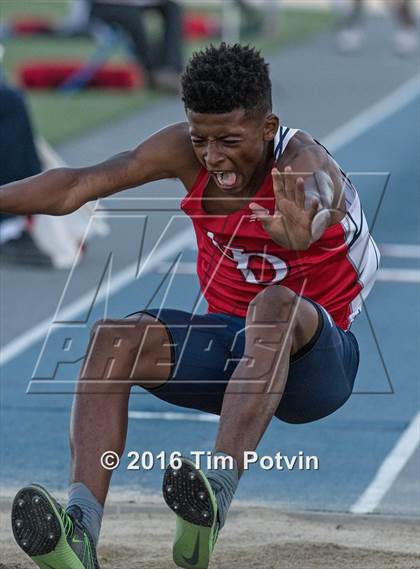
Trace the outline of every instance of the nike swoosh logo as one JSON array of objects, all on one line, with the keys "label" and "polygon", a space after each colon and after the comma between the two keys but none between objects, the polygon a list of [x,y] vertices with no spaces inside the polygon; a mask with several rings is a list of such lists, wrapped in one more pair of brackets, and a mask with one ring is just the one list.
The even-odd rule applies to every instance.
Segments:
[{"label": "nike swoosh logo", "polygon": [[184,556],[183,557],[185,561],[186,562],[191,565],[196,565],[199,559],[199,544],[200,536],[198,533],[192,556],[188,558]]}]

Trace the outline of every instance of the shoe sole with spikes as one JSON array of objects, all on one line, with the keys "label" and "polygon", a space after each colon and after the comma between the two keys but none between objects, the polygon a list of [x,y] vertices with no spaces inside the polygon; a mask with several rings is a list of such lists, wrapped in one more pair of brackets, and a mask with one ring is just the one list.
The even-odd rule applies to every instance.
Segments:
[{"label": "shoe sole with spikes", "polygon": [[173,558],[176,565],[184,569],[207,569],[218,536],[217,505],[216,497],[210,484],[203,472],[195,467],[194,463],[182,456],[180,459],[182,464],[179,469],[174,469],[170,466],[166,469],[163,482],[163,494],[165,501],[169,507],[176,515],[176,531],[173,549]]},{"label": "shoe sole with spikes", "polygon": [[20,490],[13,501],[12,510],[12,528],[15,539],[20,548],[30,557],[35,564],[42,569],[87,569],[72,549],[67,540],[63,523],[58,508],[58,504],[50,494],[43,488],[37,485],[30,485]]}]

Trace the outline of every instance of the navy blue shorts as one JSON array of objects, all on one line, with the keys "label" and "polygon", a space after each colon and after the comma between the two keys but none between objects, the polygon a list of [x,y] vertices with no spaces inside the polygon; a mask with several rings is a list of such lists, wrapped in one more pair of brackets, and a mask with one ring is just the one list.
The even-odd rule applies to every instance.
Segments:
[{"label": "navy blue shorts", "polygon": [[[142,312],[156,317],[165,325],[171,337],[173,366],[170,379],[164,386],[147,390],[157,397],[172,404],[215,414],[220,414],[225,389],[229,379],[243,355],[245,343],[245,319],[223,314],[192,315],[188,312],[172,309],[149,309]],[[359,352],[356,338],[350,331],[346,332],[336,326],[327,312],[314,302],[320,316],[318,330],[311,342],[291,358],[285,391],[275,415],[279,419],[291,423],[304,423],[320,419],[332,413],[344,404],[351,395],[359,363]]]}]

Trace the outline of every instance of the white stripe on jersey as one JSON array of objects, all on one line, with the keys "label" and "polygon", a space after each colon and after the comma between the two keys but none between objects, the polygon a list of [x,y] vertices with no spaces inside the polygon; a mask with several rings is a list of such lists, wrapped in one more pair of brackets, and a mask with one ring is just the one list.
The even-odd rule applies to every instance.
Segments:
[{"label": "white stripe on jersey", "polygon": [[358,276],[358,281],[362,288],[361,292],[350,304],[349,326],[361,310],[363,302],[367,297],[372,288],[375,281],[375,277],[379,268],[380,256],[379,250],[370,234],[367,222],[361,206],[360,200],[357,192],[349,180],[346,180],[346,203],[350,202],[346,215],[340,222],[344,230],[345,236],[345,242],[348,248],[347,256],[354,268]]},{"label": "white stripe on jersey", "polygon": [[288,127],[284,126],[280,126],[277,132],[274,140],[275,158],[277,161],[284,152],[288,144],[293,137],[298,131],[298,129],[292,129]]},{"label": "white stripe on jersey", "polygon": [[[349,326],[357,315],[361,311],[363,302],[367,297],[374,284],[376,274],[379,268],[380,256],[379,250],[370,234],[357,191],[342,171],[344,182],[344,192],[346,208],[346,215],[341,221],[345,236],[345,242],[348,248],[347,256],[358,276],[358,281],[362,288],[361,292],[350,304]],[[276,161],[283,154],[289,142],[299,130],[280,125],[275,137],[275,155]]]}]

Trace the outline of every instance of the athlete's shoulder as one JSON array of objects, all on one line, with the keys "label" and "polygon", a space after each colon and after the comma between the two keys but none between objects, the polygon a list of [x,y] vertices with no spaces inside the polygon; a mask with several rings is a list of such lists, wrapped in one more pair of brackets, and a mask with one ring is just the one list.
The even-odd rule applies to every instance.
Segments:
[{"label": "athlete's shoulder", "polygon": [[189,126],[187,122],[180,122],[170,126],[168,134],[172,162],[176,172],[176,177],[180,179],[184,184],[187,190],[190,190],[197,177],[201,167],[196,155],[192,144],[189,130]]},{"label": "athlete's shoulder", "polygon": [[[171,155],[178,157],[184,155],[190,157],[194,156],[194,152],[189,133],[188,122],[180,122],[178,123],[171,124],[163,128],[150,137],[148,140],[152,141],[153,140],[158,148],[159,149],[167,151],[171,150]],[[166,158],[170,159],[169,154]]]},{"label": "athlete's shoulder", "polygon": [[146,160],[154,165],[155,169],[160,167],[165,173],[165,177],[178,178],[186,184],[196,175],[199,168],[199,164],[195,155],[189,134],[188,124],[184,122],[171,124],[154,133],[145,140],[133,151],[132,156],[136,162],[140,163]]},{"label": "athlete's shoulder", "polygon": [[[323,145],[318,142],[312,135],[304,131],[298,130],[289,142],[285,151],[278,161],[278,167],[281,172],[288,166],[292,167],[293,171],[304,176],[313,174],[316,172],[322,172],[330,178],[334,189],[333,204],[334,208],[342,212],[344,207],[343,202],[344,195],[343,190],[343,181],[345,178],[339,166],[335,160]],[[334,218],[334,221],[342,215],[341,213]]]},{"label": "athlete's shoulder", "polygon": [[341,179],[341,172],[338,164],[325,147],[321,144],[309,133],[299,129],[290,140],[284,152],[279,158],[277,165],[280,171],[283,171],[286,166],[291,166],[295,172],[312,172],[321,170],[335,178]]},{"label": "athlete's shoulder", "polygon": [[278,165],[280,169],[284,168],[285,166],[290,165],[295,161],[303,162],[302,161],[312,162],[314,158],[320,159],[327,159],[328,154],[324,147],[317,142],[311,134],[302,130],[297,130],[294,135],[290,139],[284,152],[279,158]]},{"label": "athlete's shoulder", "polygon": [[189,127],[186,121],[181,122],[173,123],[169,125],[162,129],[168,137],[174,141],[183,142],[181,141],[187,142],[189,139]]}]

